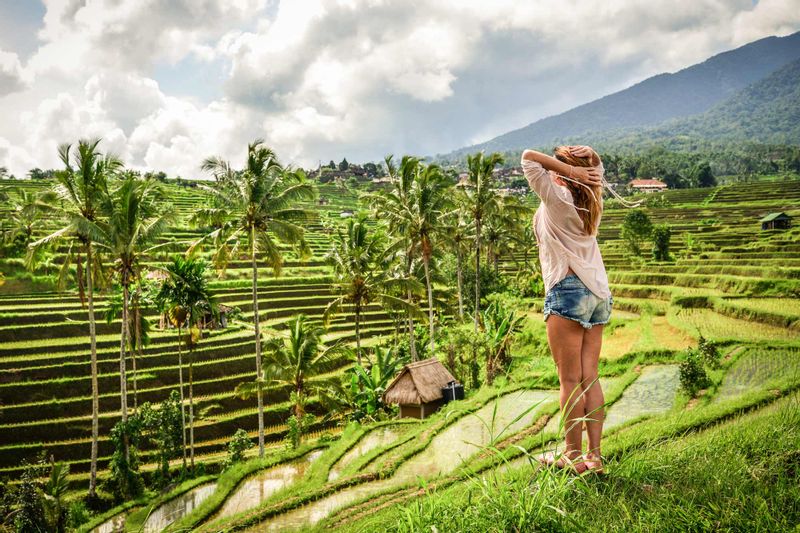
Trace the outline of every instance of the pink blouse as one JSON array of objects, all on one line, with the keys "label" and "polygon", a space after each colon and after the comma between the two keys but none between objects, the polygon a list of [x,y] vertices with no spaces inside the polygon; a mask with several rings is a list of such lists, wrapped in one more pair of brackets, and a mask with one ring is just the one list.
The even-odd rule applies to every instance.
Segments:
[{"label": "pink blouse", "polygon": [[607,275],[595,235],[588,235],[584,232],[583,223],[574,205],[572,195],[566,187],[556,184],[549,172],[538,162],[522,159],[522,167],[526,178],[531,188],[535,191],[542,201],[533,218],[533,225],[539,248],[539,255],[546,294],[557,283],[566,276],[570,267],[592,293],[601,298],[606,298],[611,295]]}]

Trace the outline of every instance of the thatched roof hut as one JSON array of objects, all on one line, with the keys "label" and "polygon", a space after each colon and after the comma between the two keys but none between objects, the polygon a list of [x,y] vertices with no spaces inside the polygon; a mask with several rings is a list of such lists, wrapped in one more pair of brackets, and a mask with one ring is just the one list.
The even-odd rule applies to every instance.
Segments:
[{"label": "thatched roof hut", "polygon": [[442,389],[455,379],[436,357],[406,365],[387,388],[383,395],[384,403],[400,404],[400,417],[407,417],[424,418],[437,410],[444,402]]}]

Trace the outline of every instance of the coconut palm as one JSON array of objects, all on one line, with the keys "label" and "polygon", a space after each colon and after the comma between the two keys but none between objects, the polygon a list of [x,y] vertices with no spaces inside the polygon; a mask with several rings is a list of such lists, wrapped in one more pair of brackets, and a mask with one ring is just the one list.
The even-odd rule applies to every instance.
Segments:
[{"label": "coconut palm", "polygon": [[[153,306],[152,296],[152,287],[145,285],[140,275],[135,282],[134,291],[129,296],[129,316],[127,348],[132,355],[133,408],[133,412],[137,413],[138,405],[137,370],[137,357],[141,359],[143,347],[148,345],[150,340],[149,333],[153,327],[149,318],[143,314],[143,310]],[[107,300],[105,315],[108,324],[121,317],[122,309],[122,286],[115,286],[115,290]]]},{"label": "coconut palm", "polygon": [[128,398],[126,369],[127,351],[131,338],[129,327],[131,323],[130,308],[130,288],[140,274],[142,260],[165,244],[158,244],[157,240],[166,228],[171,219],[171,210],[165,202],[158,182],[153,180],[143,180],[132,174],[127,174],[103,200],[101,209],[106,218],[94,223],[96,244],[113,262],[113,270],[122,289],[122,301],[120,355],[120,409],[123,423],[127,423],[128,413]]},{"label": "coconut palm", "polygon": [[456,259],[456,267],[458,306],[459,319],[463,320],[464,316],[463,287],[463,263],[469,252],[470,243],[474,240],[474,226],[468,218],[467,214],[463,206],[458,205],[458,208],[452,211],[447,215],[442,223],[444,229],[442,236]]},{"label": "coconut palm", "polygon": [[467,157],[468,179],[464,188],[464,204],[475,226],[475,270],[476,274],[475,291],[475,310],[474,317],[475,331],[479,329],[480,315],[480,263],[482,248],[482,227],[485,220],[490,216],[500,210],[501,203],[500,198],[495,186],[495,181],[493,173],[495,167],[503,162],[502,154],[496,152],[484,157],[483,151]]},{"label": "coconut palm", "polygon": [[[297,315],[290,324],[286,337],[275,337],[265,344],[264,366],[265,378],[275,384],[288,386],[291,390],[294,403],[293,413],[298,421],[304,416],[308,395],[327,386],[330,380],[316,380],[313,386],[308,385],[311,379],[330,372],[336,368],[336,356],[351,355],[351,350],[341,344],[327,346],[322,343],[324,328],[308,321],[306,315]],[[257,383],[242,383],[237,388],[237,393],[243,397],[250,397],[257,388]]]},{"label": "coconut palm", "polygon": [[[399,166],[394,165],[392,154],[385,157],[386,171],[391,180],[391,186],[388,190],[368,196],[374,215],[380,219],[385,221],[394,238],[391,248],[402,250],[402,254],[405,260],[405,275],[409,278],[413,278],[413,267],[415,259],[416,247],[414,241],[410,239],[407,232],[401,231],[400,227],[395,225],[401,213],[405,213],[409,210],[412,203],[412,192],[414,181],[421,163],[419,159],[411,156],[403,156]],[[417,361],[414,319],[412,315],[408,313],[406,322],[409,339],[409,344],[412,360]],[[407,291],[406,296],[408,304],[416,306],[413,292]]]},{"label": "coconut palm", "polygon": [[[63,240],[69,240],[69,251],[62,266],[62,274],[68,271],[69,260],[74,249],[77,260],[78,286],[82,302],[84,301],[84,271],[89,328],[92,408],[92,431],[89,488],[89,496],[94,497],[96,493],[99,399],[96,339],[96,321],[94,309],[94,289],[95,275],[99,270],[99,262],[94,250],[95,224],[100,216],[98,209],[107,194],[107,179],[122,168],[122,162],[114,157],[102,154],[98,147],[100,139],[78,141],[77,147],[67,144],[59,146],[59,156],[66,168],[55,173],[56,184],[53,191],[59,201],[53,204],[54,212],[63,223],[62,228],[29,245],[28,264],[31,265],[41,248]],[[85,257],[85,272],[82,264]]]},{"label": "coconut palm", "polygon": [[443,229],[442,222],[443,215],[451,207],[450,185],[437,165],[417,165],[411,190],[411,201],[405,210],[391,214],[391,225],[399,234],[405,234],[407,240],[422,259],[427,292],[429,321],[429,335],[430,353],[434,351],[435,342],[434,304],[431,277],[431,262],[436,244]]},{"label": "coconut palm", "polygon": [[[210,206],[197,212],[196,222],[214,221],[216,228],[191,246],[189,254],[204,240],[211,240],[215,246],[214,265],[223,273],[229,259],[238,254],[240,239],[246,238],[252,274],[253,323],[256,342],[256,381],[263,383],[259,313],[257,294],[257,256],[259,252],[277,276],[281,271],[282,257],[278,241],[293,244],[302,255],[309,254],[303,230],[297,223],[311,219],[313,212],[299,206],[299,202],[312,201],[316,195],[316,189],[301,170],[293,171],[281,166],[272,150],[266,147],[260,139],[248,145],[247,160],[242,171],[232,171],[230,165],[220,158],[209,158],[203,164],[203,169],[212,173],[218,180],[217,187],[203,187],[214,198]],[[264,434],[263,393],[259,388],[258,397],[259,457],[264,456]]]},{"label": "coconut palm", "polygon": [[[186,423],[184,401],[182,353],[181,345],[184,341],[190,349],[189,356],[189,435],[190,467],[194,467],[193,369],[194,351],[201,338],[201,332],[197,323],[207,314],[215,312],[216,306],[207,283],[206,273],[207,267],[204,261],[191,258],[176,257],[166,268],[167,277],[164,281],[156,298],[161,309],[166,311],[172,323],[178,331],[178,354],[179,380],[184,449],[184,468],[186,464]],[[181,332],[184,326],[188,329],[185,340]]]},{"label": "coconut palm", "polygon": [[10,224],[10,231],[6,234],[7,244],[19,242],[26,248],[32,243],[34,230],[41,226],[47,212],[51,210],[52,203],[56,200],[55,195],[52,191],[33,192],[18,188],[9,199],[11,209],[7,219]]},{"label": "coconut palm", "polygon": [[418,308],[413,304],[391,294],[393,290],[404,289],[410,294],[419,291],[421,287],[418,281],[407,278],[390,277],[384,261],[385,257],[385,239],[381,233],[369,231],[365,215],[362,213],[348,220],[346,230],[338,229],[333,240],[333,246],[325,259],[333,267],[334,279],[332,290],[338,295],[325,309],[322,320],[325,324],[346,305],[351,306],[354,314],[357,362],[361,366],[361,326],[362,314],[370,303],[378,301],[385,307],[405,309],[411,316],[419,313]]}]

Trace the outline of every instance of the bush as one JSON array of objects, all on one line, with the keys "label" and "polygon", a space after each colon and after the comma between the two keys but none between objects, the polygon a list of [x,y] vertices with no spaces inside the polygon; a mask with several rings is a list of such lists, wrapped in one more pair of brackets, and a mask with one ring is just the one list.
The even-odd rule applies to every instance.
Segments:
[{"label": "bush", "polygon": [[637,256],[641,255],[641,246],[643,241],[650,237],[653,227],[651,220],[644,210],[638,209],[632,209],[625,215],[620,234],[621,238],[625,241],[628,249],[632,254]]},{"label": "bush", "polygon": [[226,469],[235,464],[241,462],[244,458],[245,451],[253,447],[254,445],[246,430],[239,428],[234,434],[228,445],[228,456],[225,462],[224,468]]},{"label": "bush", "polygon": [[686,358],[681,362],[679,367],[680,377],[680,387],[691,397],[695,397],[700,390],[709,386],[710,382],[702,361],[700,354],[695,349],[689,349],[686,354]]},{"label": "bush", "polygon": [[671,259],[669,248],[670,248],[671,229],[668,224],[661,224],[654,226],[652,233],[653,249],[653,258],[657,261],[670,261]]},{"label": "bush", "polygon": [[720,367],[720,363],[721,355],[715,342],[711,342],[701,335],[698,342],[698,350],[700,358],[704,365],[708,366],[709,368],[716,369]]},{"label": "bush", "polygon": [[315,418],[311,413],[306,413],[298,419],[294,414],[287,421],[287,425],[288,427],[287,434],[284,440],[291,449],[296,449],[300,446],[303,435],[305,434],[309,426],[313,425]]}]

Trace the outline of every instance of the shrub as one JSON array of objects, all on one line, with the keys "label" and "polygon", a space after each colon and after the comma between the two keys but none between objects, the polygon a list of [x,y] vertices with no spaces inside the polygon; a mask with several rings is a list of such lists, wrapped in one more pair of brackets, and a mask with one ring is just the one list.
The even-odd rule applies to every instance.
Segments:
[{"label": "shrub", "polygon": [[228,456],[225,462],[224,468],[228,468],[231,466],[240,462],[244,459],[244,452],[255,445],[250,438],[246,430],[239,428],[234,434],[228,445]]},{"label": "shrub", "polygon": [[702,363],[713,369],[720,368],[720,363],[721,355],[715,342],[710,341],[701,335],[698,342],[698,350]]},{"label": "shrub", "polygon": [[686,358],[681,362],[679,367],[681,388],[691,397],[695,397],[700,390],[706,388],[710,383],[709,379],[698,351],[692,349],[688,349],[686,354]]},{"label": "shrub", "polygon": [[653,258],[657,261],[667,261],[671,260],[669,248],[670,248],[671,229],[668,224],[661,224],[654,226],[652,233],[653,249]]},{"label": "shrub", "polygon": [[303,436],[306,432],[309,426],[314,423],[315,418],[311,413],[306,413],[300,418],[293,414],[287,421],[288,430],[285,439],[285,441],[291,449],[297,449],[300,445]]},{"label": "shrub", "polygon": [[621,238],[625,241],[628,249],[632,254],[637,256],[641,255],[641,246],[643,241],[650,237],[653,228],[651,220],[644,210],[638,209],[632,209],[625,215],[620,234]]}]

